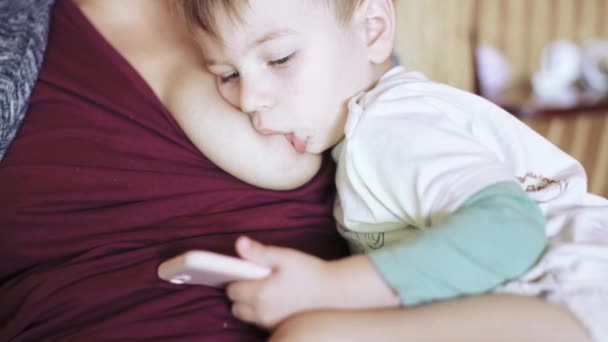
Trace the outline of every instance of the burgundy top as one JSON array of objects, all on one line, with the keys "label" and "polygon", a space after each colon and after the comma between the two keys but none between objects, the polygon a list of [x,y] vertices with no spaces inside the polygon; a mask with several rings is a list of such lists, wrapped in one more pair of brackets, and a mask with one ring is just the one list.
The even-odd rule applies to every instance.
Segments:
[{"label": "burgundy top", "polygon": [[334,168],[327,157],[319,174],[306,185],[294,191],[280,192],[262,190],[248,185],[223,172],[202,155],[187,139],[165,108],[140,76],[100,35],[70,0],[58,0],[53,10],[48,48],[26,120],[0,168],[0,341],[125,339],[147,338],[157,340],[253,341],[264,340],[265,334],[231,317],[229,303],[221,290],[199,286],[178,286],[157,279],[156,268],[161,261],[182,251],[197,248],[232,254],[235,237],[243,233],[267,243],[295,247],[330,259],[347,254],[346,246],[336,233],[332,217]]}]

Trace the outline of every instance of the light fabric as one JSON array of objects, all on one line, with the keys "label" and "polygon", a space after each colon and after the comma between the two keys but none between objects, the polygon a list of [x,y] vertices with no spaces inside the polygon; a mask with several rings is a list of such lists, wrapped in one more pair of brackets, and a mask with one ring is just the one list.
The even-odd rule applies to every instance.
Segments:
[{"label": "light fabric", "polygon": [[587,178],[581,164],[496,105],[475,95],[444,85],[432,82],[418,72],[408,72],[402,67],[395,67],[384,75],[376,87],[351,99],[344,141],[333,151],[338,163],[336,180],[340,201],[336,204],[335,216],[342,229],[363,233],[386,232],[385,239],[391,234],[396,240],[407,238],[409,225],[419,228],[430,227],[443,222],[471,196],[488,186],[516,179],[531,198],[538,203],[547,221],[545,233],[550,240],[550,246],[538,263],[524,277],[499,289],[503,291],[542,296],[567,306],[585,323],[597,341],[606,340],[608,307],[599,305],[590,296],[608,299],[608,200],[587,192]]}]

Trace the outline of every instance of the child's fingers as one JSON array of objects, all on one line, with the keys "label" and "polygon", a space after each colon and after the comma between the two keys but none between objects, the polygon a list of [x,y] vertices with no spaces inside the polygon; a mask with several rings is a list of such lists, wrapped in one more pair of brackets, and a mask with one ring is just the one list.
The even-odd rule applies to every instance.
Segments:
[{"label": "child's fingers", "polygon": [[241,303],[236,303],[232,305],[232,309],[231,309],[233,316],[242,321],[243,321],[251,323],[256,323],[256,317],[253,309],[250,305]]},{"label": "child's fingers", "polygon": [[276,321],[277,307],[260,297],[258,284],[254,281],[244,281],[231,284],[226,291],[229,298],[233,301],[232,312],[235,317],[246,322],[253,323],[264,328],[270,328]]},{"label": "child's fingers", "polygon": [[236,242],[236,248],[237,252],[243,259],[251,261],[258,264],[270,267],[274,267],[281,261],[282,257],[281,257],[283,249],[278,247],[268,246],[244,236],[241,236]]},{"label": "child's fingers", "polygon": [[259,290],[259,286],[257,286],[256,281],[239,281],[229,284],[226,288],[226,294],[231,301],[237,303],[253,304]]}]

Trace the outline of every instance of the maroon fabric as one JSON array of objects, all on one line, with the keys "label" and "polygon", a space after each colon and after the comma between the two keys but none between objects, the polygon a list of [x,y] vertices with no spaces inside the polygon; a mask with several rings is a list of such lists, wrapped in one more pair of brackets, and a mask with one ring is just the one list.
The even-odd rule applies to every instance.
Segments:
[{"label": "maroon fabric", "polygon": [[0,341],[68,340],[73,341],[146,338],[156,340],[254,341],[265,339],[265,334],[232,318],[223,291],[199,286],[180,287],[156,279],[156,267],[161,261],[182,251],[198,248],[233,254],[234,239],[242,232],[268,243],[295,247],[328,258],[346,255],[346,247],[335,231],[331,216],[333,196],[333,166],[327,158],[319,175],[302,188],[287,192],[264,191],[245,184],[219,170],[193,147],[146,84],[121,56],[99,35],[71,1],[59,0],[53,11],[48,50],[25,123],[0,168]]}]

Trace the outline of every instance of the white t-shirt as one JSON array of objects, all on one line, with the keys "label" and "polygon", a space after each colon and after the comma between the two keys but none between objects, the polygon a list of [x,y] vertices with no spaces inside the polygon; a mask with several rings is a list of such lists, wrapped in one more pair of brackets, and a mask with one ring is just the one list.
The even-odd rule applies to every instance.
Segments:
[{"label": "white t-shirt", "polygon": [[[345,128],[345,138],[332,151],[338,165],[336,183],[339,197],[335,209],[335,217],[342,231],[356,249],[370,250],[407,237],[408,225],[423,229],[443,221],[471,196],[485,188],[500,182],[519,180],[530,196],[538,202],[548,220],[547,235],[551,237],[559,233],[563,223],[553,218],[565,209],[588,204],[607,205],[604,199],[587,193],[587,178],[580,163],[562,151],[507,112],[485,99],[449,86],[430,81],[419,72],[407,72],[402,66],[396,66],[386,73],[372,90],[360,94],[349,100],[349,113]],[[374,234],[383,232],[383,242]]]}]

